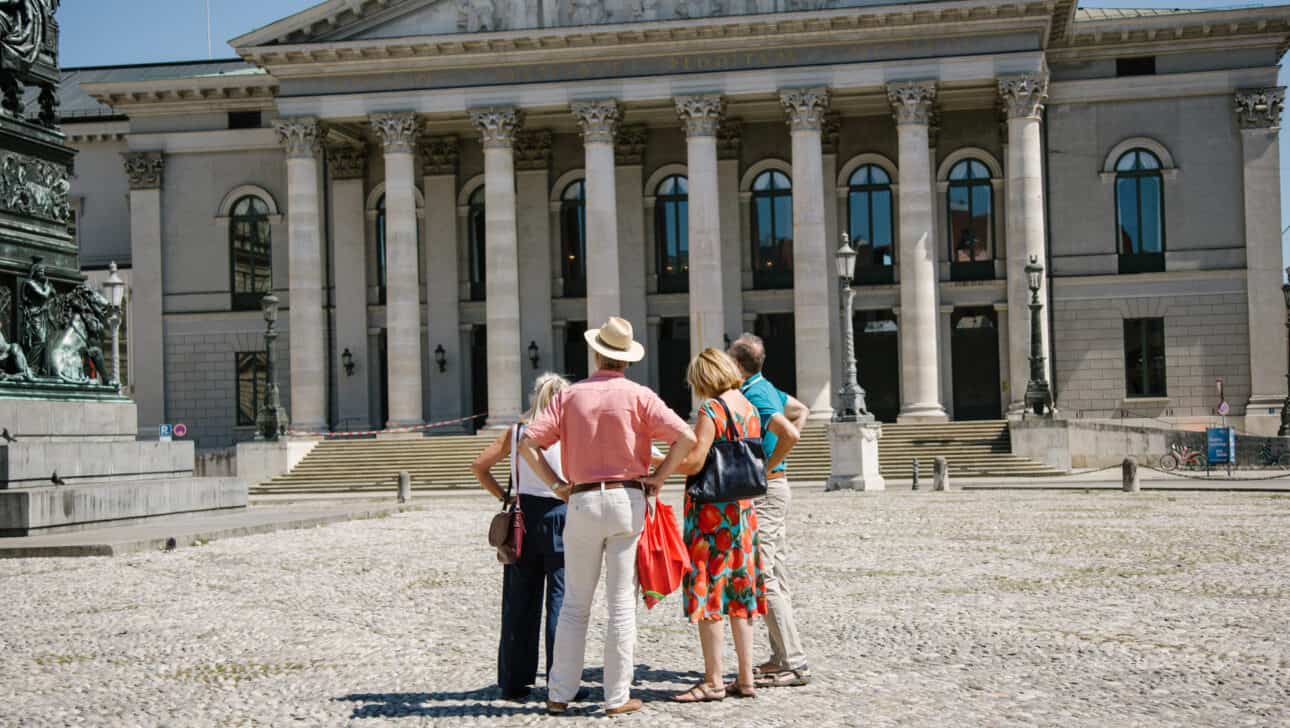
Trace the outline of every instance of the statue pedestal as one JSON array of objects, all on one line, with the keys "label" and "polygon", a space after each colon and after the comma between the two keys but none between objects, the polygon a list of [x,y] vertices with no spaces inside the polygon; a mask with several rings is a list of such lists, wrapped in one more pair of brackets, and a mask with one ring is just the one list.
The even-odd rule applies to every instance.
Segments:
[{"label": "statue pedestal", "polygon": [[879,471],[879,451],[878,442],[881,436],[881,424],[874,422],[830,422],[828,426],[832,466],[826,491],[848,490],[875,491],[885,490],[885,482]]}]

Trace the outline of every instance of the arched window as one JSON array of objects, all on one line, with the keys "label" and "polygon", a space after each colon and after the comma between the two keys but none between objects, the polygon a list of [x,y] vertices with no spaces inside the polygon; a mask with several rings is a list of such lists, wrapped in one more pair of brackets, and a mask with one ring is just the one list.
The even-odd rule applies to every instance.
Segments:
[{"label": "arched window", "polygon": [[377,272],[378,304],[383,306],[386,302],[387,264],[386,252],[387,220],[386,197],[382,194],[377,203],[376,225],[377,245]]},{"label": "arched window", "polygon": [[1119,259],[1120,273],[1133,273],[1165,270],[1163,214],[1163,181],[1160,158],[1146,149],[1136,148],[1124,153],[1116,163],[1116,212]]},{"label": "arched window", "polygon": [[947,212],[952,280],[971,280],[990,279],[994,277],[993,250],[993,189],[989,170],[984,162],[974,159],[966,159],[955,164],[948,175]]},{"label": "arched window", "polygon": [[757,176],[752,184],[752,218],[753,244],[752,259],[755,289],[791,288],[793,284],[793,224],[791,183],[787,175],[777,170],[769,170]]},{"label": "arched window", "polygon": [[485,301],[486,291],[485,244],[486,240],[485,203],[485,188],[481,185],[470,195],[467,220],[470,301]]},{"label": "arched window", "polygon": [[685,176],[673,175],[663,180],[656,189],[655,196],[656,224],[656,244],[658,256],[659,293],[688,292],[688,268],[688,180]]},{"label": "arched window", "polygon": [[856,259],[855,280],[861,283],[893,283],[894,245],[893,198],[890,175],[878,165],[869,164],[860,167],[850,176],[848,198],[849,234],[858,254]]},{"label": "arched window", "polygon": [[269,208],[265,201],[255,196],[245,196],[234,202],[230,217],[230,241],[232,274],[233,306],[235,310],[254,310],[260,308],[262,297],[272,289],[272,247]]},{"label": "arched window", "polygon": [[586,297],[586,207],[585,180],[578,180],[567,186],[561,196],[561,270],[564,283],[564,297]]}]

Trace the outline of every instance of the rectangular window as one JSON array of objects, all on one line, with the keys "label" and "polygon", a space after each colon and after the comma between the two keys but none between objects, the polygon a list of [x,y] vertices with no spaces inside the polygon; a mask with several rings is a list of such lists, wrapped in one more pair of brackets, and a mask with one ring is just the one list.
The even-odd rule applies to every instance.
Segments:
[{"label": "rectangular window", "polygon": [[1124,323],[1126,393],[1127,398],[1167,397],[1166,380],[1166,360],[1164,322],[1162,318],[1126,319]]},{"label": "rectangular window", "polygon": [[237,388],[237,426],[255,426],[256,416],[263,401],[267,386],[267,356],[265,352],[236,352]]},{"label": "rectangular window", "polygon": [[1156,58],[1152,56],[1138,57],[1116,58],[1116,75],[1121,77],[1128,76],[1156,75]]},{"label": "rectangular window", "polygon": [[232,130],[245,129],[257,129],[262,127],[262,115],[260,111],[236,111],[234,112],[228,112],[228,128]]}]

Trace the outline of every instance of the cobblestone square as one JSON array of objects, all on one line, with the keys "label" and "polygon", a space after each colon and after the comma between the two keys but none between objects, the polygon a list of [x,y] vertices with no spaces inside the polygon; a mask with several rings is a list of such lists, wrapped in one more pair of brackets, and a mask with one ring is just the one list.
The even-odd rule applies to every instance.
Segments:
[{"label": "cobblestone square", "polygon": [[[675,595],[650,612],[640,606],[636,694],[648,700],[646,714],[616,720],[641,725],[1104,726],[1270,726],[1290,723],[1290,496],[1265,494],[1024,492],[832,494],[799,487],[790,520],[799,618],[816,678],[809,687],[762,691],[758,699],[696,706],[672,705],[666,697],[697,679],[702,665],[696,631],[682,620]],[[117,558],[0,561],[0,588],[7,614],[0,627],[0,726],[574,725],[608,720],[594,703],[577,706],[573,717],[549,718],[537,699],[521,704],[500,701],[493,686],[502,574],[482,537],[493,508],[487,499],[466,495],[429,498],[423,513],[217,542],[206,547]],[[603,605],[593,618],[587,680],[596,686],[603,633]],[[759,658],[765,658],[765,638],[759,624]]]}]

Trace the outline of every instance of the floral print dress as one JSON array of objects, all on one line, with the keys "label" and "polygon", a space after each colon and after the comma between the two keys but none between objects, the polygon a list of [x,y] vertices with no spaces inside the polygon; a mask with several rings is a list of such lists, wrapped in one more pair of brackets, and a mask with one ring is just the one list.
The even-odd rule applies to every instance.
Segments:
[{"label": "floral print dress", "polygon": [[[725,616],[747,618],[766,614],[764,575],[759,546],[757,519],[752,500],[709,503],[698,503],[686,496],[685,503],[684,537],[692,562],[691,570],[683,575],[684,613],[693,624],[703,620],[721,620]],[[746,417],[730,408],[735,422],[730,428],[732,437],[756,437],[760,435],[760,421],[755,412]],[[727,430],[725,411],[710,400],[701,409],[701,414],[711,418],[716,428],[716,440],[723,440]]]}]

